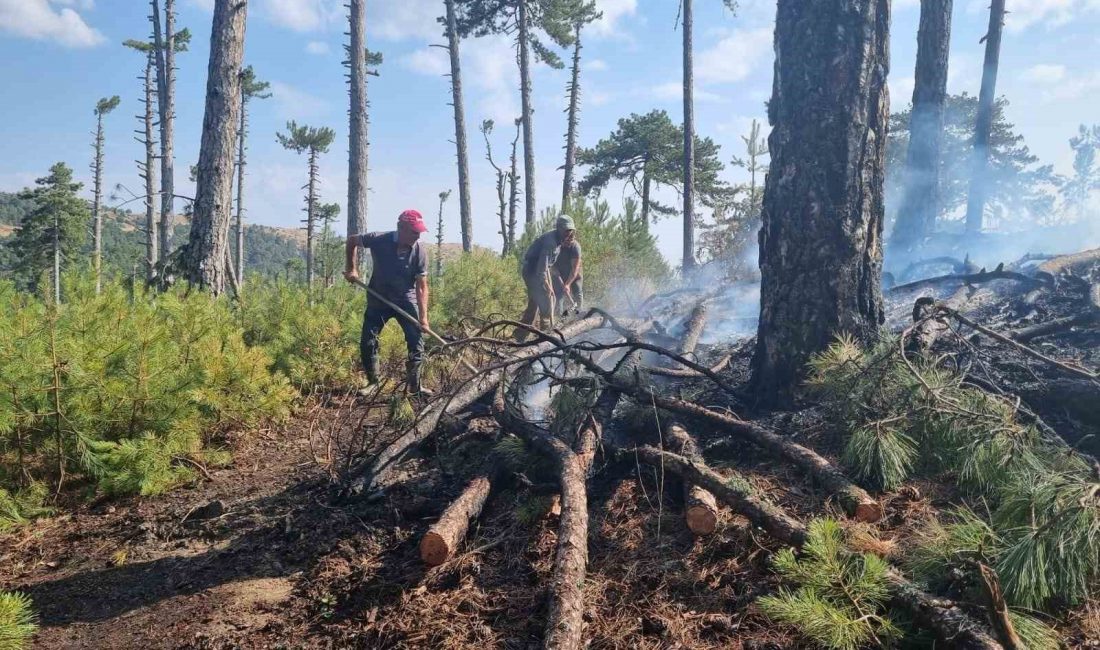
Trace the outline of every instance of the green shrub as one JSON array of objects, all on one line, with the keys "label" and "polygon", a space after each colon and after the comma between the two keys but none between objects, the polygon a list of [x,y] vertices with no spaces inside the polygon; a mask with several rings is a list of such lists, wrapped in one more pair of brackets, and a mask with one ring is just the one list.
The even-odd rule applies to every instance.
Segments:
[{"label": "green shrub", "polygon": [[888,599],[887,562],[870,553],[853,554],[845,546],[843,529],[835,521],[824,519],[811,522],[807,541],[803,547],[803,557],[799,559],[791,549],[784,549],[774,558],[774,568],[781,577],[799,586],[793,591],[782,587],[777,595],[762,597],[757,601],[763,612],[772,619],[792,625],[803,635],[826,648],[838,650],[858,650],[874,641],[881,645],[899,637],[900,631],[885,612],[885,604]]},{"label": "green shrub", "polygon": [[191,463],[222,462],[225,456],[211,448],[220,433],[286,417],[295,394],[285,377],[271,372],[272,361],[263,349],[246,345],[228,302],[196,293],[187,298],[181,290],[158,295],[139,293],[132,297],[119,285],[107,284],[98,296],[89,275],[71,274],[64,279],[67,302],[57,309],[0,283],[0,486],[30,477],[58,481],[61,468],[68,477],[90,479],[106,492],[156,494],[190,477]]},{"label": "green shrub", "polygon": [[26,647],[26,642],[34,635],[38,628],[37,618],[32,609],[30,599],[23,594],[16,592],[0,592],[0,650],[21,650]]},{"label": "green shrub", "polygon": [[982,498],[988,518],[964,510],[956,514],[952,523],[929,529],[911,561],[919,576],[933,584],[946,581],[950,572],[970,573],[976,560],[995,567],[1010,605],[1029,608],[1048,607],[1057,602],[1082,603],[1100,579],[1100,478],[1082,458],[1042,439],[1033,427],[1021,424],[1016,417],[1016,405],[1006,399],[962,384],[962,377],[921,358],[902,359],[896,339],[887,341],[867,351],[845,336],[811,361],[809,385],[821,395],[833,420],[850,431],[844,456],[845,463],[859,480],[876,487],[895,488],[914,471],[936,472],[955,478],[969,495]]}]

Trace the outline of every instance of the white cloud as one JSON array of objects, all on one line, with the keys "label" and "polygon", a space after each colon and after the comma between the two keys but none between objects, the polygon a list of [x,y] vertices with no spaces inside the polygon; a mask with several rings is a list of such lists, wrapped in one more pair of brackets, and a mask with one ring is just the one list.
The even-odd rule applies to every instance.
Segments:
[{"label": "white cloud", "polygon": [[1066,76],[1066,66],[1058,64],[1038,64],[1028,68],[1023,72],[1022,77],[1024,80],[1041,84],[1051,84],[1061,82]]},{"label": "white cloud", "polygon": [[772,51],[773,33],[772,28],[760,28],[751,30],[735,30],[712,47],[702,52],[697,58],[696,67],[697,78],[704,83],[730,83],[740,81],[749,76]]},{"label": "white cloud", "polygon": [[618,24],[621,19],[635,14],[637,9],[637,0],[596,0],[597,7],[603,13],[602,17],[591,25],[592,32],[602,36],[617,35]]},{"label": "white cloud", "polygon": [[[83,9],[90,9],[94,4],[89,0],[73,0],[52,3],[47,0],[0,0],[0,30],[31,39],[53,41],[65,46],[75,48],[92,47],[103,43],[105,39],[102,33],[88,25],[77,11],[67,5],[73,5]],[[55,9],[55,4],[61,6]]]},{"label": "white cloud", "polygon": [[369,6],[368,31],[386,40],[423,39],[442,39],[442,26],[436,21],[443,11],[443,3],[435,0],[375,0]]},{"label": "white cloud", "polygon": [[499,124],[510,124],[520,113],[518,98],[518,76],[513,45],[510,37],[499,35],[471,40],[464,43],[463,58],[464,81],[471,84],[476,91],[471,95],[477,98],[476,108],[482,116],[493,119]]},{"label": "white cloud", "polygon": [[583,68],[589,71],[603,71],[608,69],[608,65],[605,60],[599,59],[594,59],[582,65],[585,67]]},{"label": "white cloud", "polygon": [[1081,75],[1068,74],[1061,78],[1056,83],[1052,82],[1049,88],[1043,92],[1042,97],[1044,101],[1061,101],[1078,100],[1084,97],[1100,94],[1100,72],[1093,72]]},{"label": "white cloud", "polygon": [[329,112],[330,106],[329,102],[282,81],[271,81],[271,89],[278,115],[284,119],[304,120],[323,116]]},{"label": "white cloud", "polygon": [[272,22],[295,31],[304,32],[318,31],[324,29],[340,20],[345,15],[341,0],[266,0],[262,6],[264,13]]},{"label": "white cloud", "polygon": [[328,43],[321,41],[311,41],[305,46],[305,51],[310,54],[317,55],[327,55],[331,51]]},{"label": "white cloud", "polygon": [[450,70],[449,58],[446,50],[435,47],[425,47],[403,56],[400,60],[401,64],[411,70],[420,74],[435,76],[447,74]]}]

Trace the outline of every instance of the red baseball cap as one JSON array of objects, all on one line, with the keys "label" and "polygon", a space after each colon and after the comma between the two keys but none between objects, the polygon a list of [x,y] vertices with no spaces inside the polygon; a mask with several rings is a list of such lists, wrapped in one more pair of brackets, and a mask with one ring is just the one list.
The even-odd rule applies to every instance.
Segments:
[{"label": "red baseball cap", "polygon": [[410,209],[404,211],[399,215],[398,220],[399,224],[403,223],[409,225],[418,233],[424,233],[428,231],[426,224],[424,223],[422,215],[416,210]]}]

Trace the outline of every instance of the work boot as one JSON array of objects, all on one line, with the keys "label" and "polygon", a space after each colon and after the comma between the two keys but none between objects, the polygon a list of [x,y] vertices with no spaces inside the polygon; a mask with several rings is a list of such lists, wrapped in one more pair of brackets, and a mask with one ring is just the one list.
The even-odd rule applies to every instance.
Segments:
[{"label": "work boot", "polygon": [[421,362],[407,362],[407,390],[410,395],[416,395],[431,396],[431,391],[423,388],[421,384]]},{"label": "work boot", "polygon": [[379,384],[379,361],[377,357],[372,357],[366,362],[364,370],[367,378],[368,385],[373,386]]}]

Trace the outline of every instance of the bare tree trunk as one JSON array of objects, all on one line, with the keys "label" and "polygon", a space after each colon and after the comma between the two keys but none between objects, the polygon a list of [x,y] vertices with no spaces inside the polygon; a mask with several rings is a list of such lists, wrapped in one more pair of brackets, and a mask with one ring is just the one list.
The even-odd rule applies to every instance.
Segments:
[{"label": "bare tree trunk", "polygon": [[316,188],[318,171],[317,157],[319,152],[311,147],[309,157],[309,176],[306,200],[306,217],[305,221],[306,227],[306,279],[307,291],[312,301],[312,293],[314,274],[314,247],[315,213],[317,202]]},{"label": "bare tree trunk", "polygon": [[[641,219],[645,233],[649,231],[649,224],[651,184],[651,180],[648,171],[643,171],[642,194]],[[648,166],[648,153],[646,157],[645,165]]]},{"label": "bare tree trunk", "polygon": [[841,331],[872,340],[884,319],[881,292],[884,163],[887,127],[889,0],[822,1],[779,0],[775,34],[776,66],[772,98],[769,104],[771,169],[766,182],[760,239],[761,311],[757,346],[753,362],[753,386],[760,401],[770,404],[789,404],[810,356],[826,347]]},{"label": "bare tree trunk", "polygon": [[452,96],[455,126],[455,139],[458,169],[459,201],[463,252],[470,252],[472,248],[472,213],[470,191],[468,154],[462,87],[461,68],[459,52],[459,43],[454,6],[454,0],[445,0],[446,10],[448,46],[450,61]]},{"label": "bare tree trunk", "polygon": [[96,286],[95,291],[97,295],[101,293],[102,285],[102,217],[101,213],[102,191],[103,151],[104,144],[103,117],[102,113],[97,113],[97,126],[95,142],[94,177],[93,222],[93,261]]},{"label": "bare tree trunk", "polygon": [[506,253],[511,251],[515,247],[516,239],[517,216],[518,204],[518,169],[517,148],[520,136],[520,128],[521,124],[518,120],[516,126],[517,132],[512,144],[509,179],[510,186],[509,195],[509,215]]},{"label": "bare tree trunk", "polygon": [[144,105],[144,129],[143,142],[145,146],[145,161],[142,169],[146,195],[145,203],[146,211],[145,227],[146,233],[146,249],[145,276],[147,281],[153,281],[158,257],[158,223],[156,217],[156,165],[155,140],[153,131],[155,118],[153,111],[155,98],[154,81],[155,55],[150,51],[147,61],[144,86],[145,90]]},{"label": "bare tree trunk", "polygon": [[983,72],[975,128],[973,152],[973,168],[970,182],[966,220],[966,232],[977,233],[982,230],[985,205],[988,192],[988,169],[989,145],[993,119],[1001,39],[1005,12],[1005,0],[992,0],[988,30],[984,39],[986,44]]},{"label": "bare tree trunk", "polygon": [[518,39],[521,86],[521,104],[523,127],[525,186],[525,223],[529,228],[536,221],[535,157],[533,135],[533,109],[531,96],[532,88],[529,54],[527,0],[518,0]]},{"label": "bare tree trunk", "polygon": [[565,158],[563,179],[562,210],[568,209],[571,196],[573,192],[574,172],[576,157],[576,143],[579,115],[580,89],[579,85],[581,42],[581,29],[578,23],[574,28],[574,46],[571,81],[568,88],[569,96],[569,104],[567,110],[567,129],[565,149]]},{"label": "bare tree trunk", "polygon": [[174,0],[165,0],[165,28],[162,36],[160,19],[159,0],[151,0],[156,70],[161,154],[160,158],[161,174],[161,209],[159,231],[159,249],[162,254],[167,255],[170,245],[174,199],[174,44],[175,39],[174,26],[175,15],[174,8]]},{"label": "bare tree trunk", "polygon": [[349,162],[347,212],[347,237],[350,238],[365,231],[367,226],[368,123],[367,106],[365,0],[349,0],[349,94],[350,98],[349,119]]},{"label": "bare tree trunk", "polygon": [[238,287],[243,286],[243,281],[245,261],[244,252],[244,226],[243,222],[244,214],[243,204],[244,200],[244,188],[246,157],[247,115],[247,96],[242,92],[241,99],[239,130],[237,140],[238,146],[237,169],[237,192],[235,226],[236,242],[235,273]]},{"label": "bare tree trunk", "polygon": [[[53,271],[52,275],[54,300],[55,307],[61,303],[60,277],[61,253],[60,238],[60,214],[55,210],[52,236],[53,256]],[[55,391],[57,386],[56,375],[56,360],[55,363]],[[58,453],[61,454],[60,438],[59,437]],[[58,436],[60,436],[60,425],[58,425]],[[53,329],[56,327],[56,322]]]},{"label": "bare tree trunk", "polygon": [[219,296],[226,289],[226,252],[232,204],[233,149],[236,142],[240,105],[240,71],[243,57],[247,8],[247,0],[215,0],[212,28],[205,109],[197,175],[193,220],[187,251],[183,261],[185,275],[190,282]]},{"label": "bare tree trunk", "polygon": [[908,248],[933,231],[940,207],[939,172],[947,82],[952,6],[954,0],[922,0],[912,107],[909,129],[909,145],[907,157],[905,189],[893,235],[896,244]]},{"label": "bare tree trunk", "polygon": [[682,270],[686,276],[695,268],[694,244],[694,181],[695,175],[693,82],[693,0],[682,0],[683,16],[683,68],[684,148],[683,173],[683,241]]}]

